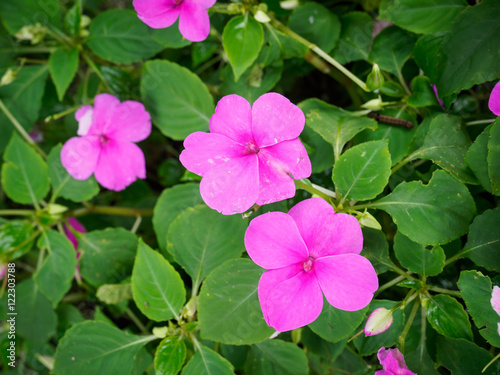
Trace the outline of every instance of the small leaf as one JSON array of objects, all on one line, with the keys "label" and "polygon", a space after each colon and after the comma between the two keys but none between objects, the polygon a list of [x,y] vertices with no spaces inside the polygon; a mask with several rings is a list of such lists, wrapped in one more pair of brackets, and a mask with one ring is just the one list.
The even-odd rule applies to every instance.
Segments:
[{"label": "small leaf", "polygon": [[479,136],[477,136],[474,142],[470,147],[465,156],[465,162],[472,171],[483,188],[490,193],[492,192],[488,169],[487,154],[488,156],[488,143],[491,126],[487,126]]},{"label": "small leaf", "polygon": [[108,284],[102,285],[97,289],[96,296],[99,300],[107,304],[115,304],[132,299],[132,291],[130,282],[123,284]]},{"label": "small leaf", "polygon": [[32,224],[28,222],[17,220],[11,220],[0,225],[0,255],[2,259],[10,261],[19,258],[30,250],[35,239],[33,236],[34,232],[34,228]]},{"label": "small leaf", "polygon": [[261,23],[248,16],[238,16],[231,19],[226,25],[222,34],[224,48],[227,54],[234,73],[235,81],[238,81],[240,77],[253,63],[257,58],[263,43],[264,34]]},{"label": "small leaf", "polygon": [[455,338],[463,338],[469,340],[473,339],[469,318],[462,305],[453,298],[447,295],[441,294],[431,296],[427,306],[427,319],[433,328],[440,334],[446,337]]},{"label": "small leaf", "polygon": [[49,67],[50,73],[57,91],[59,101],[63,101],[62,100],[66,91],[73,80],[77,72],[79,61],[79,56],[77,48],[75,47],[69,50],[63,49],[58,49],[51,53],[49,60]]},{"label": "small leaf", "polygon": [[69,33],[70,35],[75,36],[79,34],[80,29],[81,17],[81,12],[80,5],[77,1],[74,6],[69,9],[64,18],[64,24],[66,29]]},{"label": "small leaf", "polygon": [[434,92],[430,85],[430,81],[428,77],[422,76],[418,76],[412,79],[411,88],[412,93],[407,99],[407,104],[413,107],[423,107],[437,105],[439,104],[437,100]]},{"label": "small leaf", "polygon": [[186,294],[183,283],[179,275],[175,270],[162,255],[154,251],[145,244],[140,241],[132,275],[132,290],[134,301],[141,312],[149,318],[156,321],[164,321],[174,318],[178,318],[178,314],[184,303]]},{"label": "small leaf", "polygon": [[230,362],[212,350],[204,346],[199,346],[197,350],[182,371],[181,375],[211,375],[215,374],[220,375],[234,375],[234,369]]},{"label": "small leaf", "polygon": [[154,362],[156,375],[175,375],[179,372],[183,365],[186,357],[186,346],[183,340],[180,336],[169,336],[161,341],[156,350]]},{"label": "small leaf", "polygon": [[445,255],[443,249],[439,246],[434,247],[430,250],[427,250],[424,246],[413,241],[399,232],[397,232],[394,238],[394,248],[395,254],[402,266],[413,272],[423,276],[434,276],[441,273],[445,264]]},{"label": "small leaf", "polygon": [[487,164],[488,162],[488,174],[490,179],[491,185],[492,193],[496,195],[500,195],[500,121],[497,117],[497,119],[491,126],[489,134],[488,147]]}]

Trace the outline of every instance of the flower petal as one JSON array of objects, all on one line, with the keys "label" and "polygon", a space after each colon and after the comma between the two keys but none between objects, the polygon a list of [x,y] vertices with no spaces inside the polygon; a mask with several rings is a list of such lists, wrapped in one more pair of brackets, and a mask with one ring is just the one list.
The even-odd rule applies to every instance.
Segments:
[{"label": "flower petal", "polygon": [[386,349],[382,347],[377,354],[380,363],[389,374],[413,375],[417,375],[410,371],[409,371],[407,366],[406,366],[404,358],[400,351],[397,348],[393,349]]},{"label": "flower petal", "polygon": [[202,41],[206,39],[210,30],[210,22],[208,14],[205,8],[202,6],[190,1],[184,1],[181,6],[179,21],[179,29],[182,35],[187,39],[194,42]]},{"label": "flower petal", "polygon": [[500,80],[495,86],[491,92],[488,104],[489,108],[495,115],[500,116]]},{"label": "flower petal", "polygon": [[102,148],[95,173],[96,180],[104,187],[111,190],[119,191],[124,189],[138,178],[142,179],[146,177],[145,159],[142,151],[138,146],[133,143],[111,140]]},{"label": "flower petal", "polygon": [[245,146],[247,142],[252,142],[254,141],[251,128],[252,120],[252,114],[250,105],[246,99],[237,95],[228,95],[220,99],[215,110],[215,111],[210,120],[209,128],[211,133],[216,133],[221,134]]},{"label": "flower petal", "polygon": [[496,313],[500,316],[500,287],[499,287],[495,285],[493,288],[491,300],[491,304]]},{"label": "flower petal", "polygon": [[277,93],[268,93],[261,96],[253,103],[252,110],[252,130],[257,144],[260,148],[270,146],[285,140],[290,140],[298,137],[304,128],[305,122],[305,117],[301,109],[292,103],[285,97]]},{"label": "flower petal", "polygon": [[133,6],[135,10],[139,15],[150,18],[151,17],[155,17],[166,11],[170,10],[176,6],[175,0],[133,0]]},{"label": "flower petal", "polygon": [[266,155],[266,159],[272,159],[272,162],[278,167],[287,173],[291,173],[294,179],[301,179],[310,177],[312,171],[311,163],[306,150],[301,141],[297,138],[292,140],[284,141],[272,146],[263,148],[259,151],[259,156],[263,156]]},{"label": "flower petal", "polygon": [[313,267],[319,283],[324,294],[329,303],[334,307],[342,310],[351,311],[355,311],[363,308],[367,306],[373,298],[373,293],[378,289],[378,279],[375,271],[371,263],[365,258],[359,255],[353,254],[342,254],[333,256],[323,257],[315,260]]},{"label": "flower petal", "polygon": [[312,272],[304,272],[301,264],[297,264],[288,267],[266,271],[261,277],[258,288],[259,294],[259,299],[266,323],[280,332],[283,332],[301,327],[311,323],[318,317],[321,312],[323,304],[323,298],[322,293],[317,281]]},{"label": "flower petal", "polygon": [[254,204],[258,196],[258,162],[255,154],[251,154],[244,157],[236,158],[215,166],[206,172],[200,184],[200,193],[205,203],[210,207],[226,215],[245,212]]},{"label": "flower petal", "polygon": [[332,255],[345,254],[349,253],[358,254],[362,251],[363,239],[360,225],[356,218],[350,215],[339,213],[335,214],[333,208],[326,201],[321,198],[312,198],[303,201],[293,207],[288,213],[295,221],[303,239],[309,249],[310,255],[316,258]]},{"label": "flower petal", "polygon": [[168,10],[155,16],[148,17],[138,14],[138,18],[151,28],[159,29],[168,27],[173,25],[179,16],[180,12],[179,7],[174,9]]},{"label": "flower petal", "polygon": [[201,6],[206,9],[207,9],[213,6],[216,2],[216,0],[184,0],[186,1],[193,2]]},{"label": "flower petal", "polygon": [[126,101],[116,106],[106,130],[106,136],[109,138],[122,141],[135,142],[141,141],[147,138],[151,132],[151,118],[149,114],[142,103],[135,101]]},{"label": "flower petal", "polygon": [[245,234],[245,246],[250,257],[255,263],[264,268],[269,269],[273,269],[280,268],[303,262],[307,259],[309,255],[304,243],[292,218],[287,214],[280,212],[269,212],[257,217],[250,222]]},{"label": "flower petal", "polygon": [[99,139],[95,136],[86,136],[84,137],[74,137],[69,139],[62,148],[61,153],[61,161],[63,166],[72,177],[78,180],[84,180],[90,177],[94,173],[101,150]]},{"label": "flower petal", "polygon": [[104,134],[110,122],[116,107],[120,105],[120,101],[115,96],[108,94],[100,94],[95,97],[94,101],[93,114],[93,121],[91,126],[87,134],[90,135],[99,135]]},{"label": "flower petal", "polygon": [[196,132],[191,134],[185,139],[184,144],[185,150],[183,150],[179,158],[183,166],[190,171],[199,175],[204,176],[212,168],[217,165],[225,163],[230,160],[242,157],[247,155],[244,147],[234,141],[223,135],[212,133]]},{"label": "flower petal", "polygon": [[78,121],[78,128],[77,133],[79,136],[83,136],[87,135],[94,120],[93,117],[93,108],[90,106],[85,106],[81,108],[76,112],[75,117]]}]

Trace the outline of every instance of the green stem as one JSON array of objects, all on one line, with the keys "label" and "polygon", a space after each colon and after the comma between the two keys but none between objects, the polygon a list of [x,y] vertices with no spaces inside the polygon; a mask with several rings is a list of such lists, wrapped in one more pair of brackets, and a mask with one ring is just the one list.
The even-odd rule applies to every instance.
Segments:
[{"label": "green stem", "polygon": [[132,228],[131,229],[131,233],[135,234],[137,231],[142,221],[142,216],[139,215],[137,216]]},{"label": "green stem", "polygon": [[427,286],[427,290],[433,291],[439,293],[451,295],[456,297],[463,298],[460,292],[458,291],[454,291],[438,287],[434,286]]},{"label": "green stem", "polygon": [[401,334],[399,338],[400,348],[401,346],[401,351],[404,355],[404,348],[405,338],[408,333],[410,329],[416,314],[417,313],[421,303],[415,302],[407,322],[402,333]]},{"label": "green stem", "polygon": [[0,48],[0,53],[12,53],[13,51],[19,54],[44,53],[51,53],[58,49],[55,47],[44,47],[38,46],[36,47],[18,47],[14,49],[10,48]]},{"label": "green stem", "polygon": [[8,209],[4,210],[0,210],[0,216],[30,216],[35,214],[36,213],[32,210],[22,209]]},{"label": "green stem", "polygon": [[47,159],[47,155],[45,153],[33,140],[22,126],[12,114],[9,110],[5,105],[1,99],[0,100],[0,108],[6,116],[12,123],[16,129],[27,142],[45,159]]},{"label": "green stem", "polygon": [[467,126],[479,125],[486,124],[490,124],[496,121],[496,119],[486,119],[482,120],[479,120],[467,122],[464,124]]},{"label": "green stem", "polygon": [[82,54],[84,58],[89,66],[96,74],[103,84],[108,92],[112,93],[113,92],[105,78],[90,57],[83,51],[82,50]]},{"label": "green stem", "polygon": [[[80,108],[84,105],[86,105],[86,104],[82,104],[82,105],[75,106],[58,113],[53,114],[49,116],[44,119],[44,122],[48,122],[58,120],[58,119],[74,112]],[[88,106],[89,105],[93,103],[93,99],[90,103],[87,103]]]},{"label": "green stem", "polygon": [[379,287],[377,291],[375,292],[375,296],[379,294],[383,291],[395,285],[404,280],[405,280],[406,277],[402,275],[401,275]]},{"label": "green stem", "polygon": [[82,216],[90,214],[104,214],[124,216],[153,216],[153,209],[146,209],[134,208],[122,207],[100,206],[94,206],[90,205],[86,207],[73,210],[67,212],[66,217],[76,216],[74,217]]},{"label": "green stem", "polygon": [[141,333],[145,334],[148,333],[148,332],[143,324],[134,313],[131,309],[127,307],[125,311],[129,318],[134,322],[141,332]]},{"label": "green stem", "polygon": [[[332,198],[334,198],[334,192],[332,192],[326,189],[322,188],[325,191],[323,191],[319,189],[320,187],[313,184],[309,185],[305,183],[300,180],[295,180],[295,186],[298,188],[305,190],[314,195],[316,195],[328,201],[329,202],[331,202]],[[328,192],[332,193],[329,196]]]},{"label": "green stem", "polygon": [[481,373],[484,373],[490,365],[494,363],[494,362],[500,358],[500,353],[492,359],[482,370]]}]

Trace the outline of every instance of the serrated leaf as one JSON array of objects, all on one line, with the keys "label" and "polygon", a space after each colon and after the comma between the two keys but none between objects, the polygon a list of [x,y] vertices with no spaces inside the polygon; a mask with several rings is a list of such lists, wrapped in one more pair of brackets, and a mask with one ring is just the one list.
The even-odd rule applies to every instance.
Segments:
[{"label": "serrated leaf", "polygon": [[186,357],[186,346],[181,336],[169,336],[162,340],[156,349],[154,361],[156,375],[175,375],[179,372],[183,365]]},{"label": "serrated leaf", "polygon": [[456,300],[450,296],[442,294],[430,296],[430,298],[427,306],[427,320],[438,333],[446,337],[453,338],[463,338],[469,340],[473,338],[470,321],[468,316],[461,304]]},{"label": "serrated leaf", "polygon": [[9,261],[17,259],[29,251],[31,248],[35,239],[33,236],[34,230],[32,223],[18,220],[11,220],[0,225],[0,255],[4,260]]},{"label": "serrated leaf", "polygon": [[63,101],[62,100],[66,91],[73,80],[77,72],[79,61],[78,49],[75,47],[69,50],[63,49],[58,49],[51,53],[49,60],[49,70],[56,89],[59,101]]},{"label": "serrated leaf", "polygon": [[18,134],[13,134],[4,155],[4,162],[2,166],[2,185],[5,192],[9,198],[18,203],[37,205],[47,194],[50,188],[47,166],[41,157],[33,148],[19,138]]},{"label": "serrated leaf", "polygon": [[500,121],[497,117],[497,119],[491,126],[489,134],[488,147],[487,164],[488,162],[488,173],[491,184],[492,193],[496,195],[500,195]]},{"label": "serrated leaf", "polygon": [[224,48],[228,56],[231,65],[233,69],[235,81],[238,81],[241,75],[251,66],[258,56],[263,43],[264,35],[262,25],[254,19],[247,15],[245,16],[238,16],[231,19],[226,25],[222,35]]},{"label": "serrated leaf", "polygon": [[475,203],[466,186],[444,171],[437,170],[433,175],[428,184],[424,185],[420,182],[404,182],[398,185],[391,194],[371,204],[372,207],[382,209],[390,214],[397,225],[399,231],[410,239],[423,245],[434,245],[445,244],[459,237],[467,232],[471,220],[475,212]]},{"label": "serrated leaf", "polygon": [[334,165],[332,178],[335,185],[344,198],[342,199],[366,200],[374,198],[383,191],[388,182],[391,171],[391,159],[386,141],[371,141],[353,147],[340,156]]},{"label": "serrated leaf", "polygon": [[178,318],[180,309],[184,306],[186,292],[182,281],[179,275],[175,270],[161,254],[154,251],[140,240],[132,276],[132,290],[134,301],[141,312],[149,318],[156,321],[164,321],[174,318]]},{"label": "serrated leaf", "polygon": [[204,346],[198,346],[198,350],[194,354],[182,371],[181,375],[211,375],[215,374],[220,375],[234,375],[234,368],[231,363],[214,351]]},{"label": "serrated leaf", "polygon": [[163,134],[176,140],[182,140],[195,131],[208,131],[208,125],[210,117],[214,112],[214,106],[213,99],[207,88],[198,76],[187,69],[172,62],[160,60],[155,60],[144,63],[141,84],[141,91],[144,103],[152,118],[153,122]]}]

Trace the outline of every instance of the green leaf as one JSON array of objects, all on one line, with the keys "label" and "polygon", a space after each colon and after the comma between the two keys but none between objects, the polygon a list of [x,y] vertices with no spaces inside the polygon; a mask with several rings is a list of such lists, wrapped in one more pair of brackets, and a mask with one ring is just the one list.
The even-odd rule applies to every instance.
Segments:
[{"label": "green leaf", "polygon": [[32,223],[18,220],[12,220],[0,225],[0,253],[2,260],[14,260],[20,257],[26,253],[31,249],[35,238],[33,237],[34,229]]},{"label": "green leaf", "polygon": [[[192,44],[192,42],[184,38],[179,31],[178,20],[176,20],[174,24],[169,27],[160,29],[155,29],[153,33],[153,39],[165,47],[170,48],[181,48]],[[196,42],[195,46],[199,44]]]},{"label": "green leaf", "polygon": [[485,268],[489,270],[499,272],[500,270],[500,257],[498,256],[500,248],[500,231],[498,231],[498,223],[500,223],[500,208],[496,208],[492,210],[488,210],[476,217],[470,227],[467,242],[464,247],[463,252],[469,258],[477,265]]},{"label": "green leaf", "polygon": [[[0,98],[8,109],[26,131],[30,131],[38,118],[45,86],[46,79],[49,71],[48,65],[40,66],[27,66],[22,68],[13,82],[8,85],[0,86]],[[4,150],[12,134],[14,128],[11,122],[1,110],[0,112],[0,143],[0,153]],[[2,2],[3,5],[11,2]]]},{"label": "green leaf", "polygon": [[208,131],[209,120],[214,111],[213,99],[208,90],[199,77],[187,69],[172,62],[160,60],[155,60],[144,63],[141,84],[141,91],[144,103],[151,115],[154,123],[164,135],[177,140],[182,140],[195,131]]},{"label": "green leaf", "polygon": [[34,275],[34,279],[39,289],[52,303],[53,307],[57,306],[63,297],[71,287],[76,267],[76,252],[70,241],[64,235],[49,229],[40,236],[37,244],[40,249],[44,248],[48,250],[48,254],[41,266]]},{"label": "green leaf", "polygon": [[134,362],[129,374],[132,375],[141,375],[148,374],[152,375],[153,373],[151,364],[153,363],[153,357],[145,347],[142,347],[139,351],[134,357]]},{"label": "green leaf", "polygon": [[434,362],[430,356],[426,347],[421,347],[419,346],[416,350],[404,355],[405,361],[409,369],[417,374],[426,375],[441,375],[434,367]]},{"label": "green leaf", "polygon": [[398,226],[398,230],[410,239],[423,245],[434,245],[445,244],[459,237],[467,232],[471,220],[475,212],[474,200],[465,186],[446,172],[438,170],[433,175],[428,184],[424,185],[420,182],[404,182],[398,185],[391,194],[371,204],[372,207],[381,209],[389,213]]},{"label": "green leaf", "polygon": [[59,101],[63,101],[62,100],[66,91],[73,80],[77,72],[79,61],[79,56],[77,48],[75,47],[69,50],[63,49],[58,49],[51,53],[49,60],[49,68],[52,79],[56,88]]},{"label": "green leaf", "polygon": [[118,283],[130,276],[137,248],[137,237],[130,232],[122,228],[109,228],[105,230],[85,233],[79,238],[79,249],[82,253],[80,261],[80,270],[82,277],[93,286],[97,287],[104,284],[111,284]]},{"label": "green leaf", "polygon": [[132,292],[131,283],[125,283],[123,284],[108,284],[102,285],[97,289],[96,296],[99,300],[107,304],[118,304],[124,301],[132,300]]},{"label": "green leaf", "polygon": [[53,195],[62,197],[75,202],[79,202],[89,200],[99,193],[99,188],[93,176],[85,180],[75,180],[66,170],[62,165],[60,155],[62,147],[61,145],[57,145],[50,152],[47,159],[48,171],[53,191]]},{"label": "green leaf", "polygon": [[186,346],[181,336],[169,336],[161,341],[156,350],[154,362],[156,375],[175,375],[179,372],[183,365],[186,357]]},{"label": "green leaf", "polygon": [[497,119],[491,126],[489,134],[488,147],[487,164],[488,162],[488,172],[491,184],[492,193],[496,195],[500,195],[500,121],[497,117]]},{"label": "green leaf", "polygon": [[468,3],[464,0],[383,0],[380,9],[380,18],[393,22],[400,27],[415,33],[427,34],[431,34],[442,31],[448,31],[453,22],[466,7]]},{"label": "green leaf", "polygon": [[364,319],[369,306],[356,311],[346,311],[340,310],[330,305],[324,297],[322,313],[318,317],[313,323],[309,324],[309,328],[323,339],[334,343],[353,336],[356,330]]},{"label": "green leaf", "polygon": [[400,78],[401,76],[401,70],[404,64],[411,56],[413,47],[415,43],[415,38],[407,32],[394,26],[392,26],[383,30],[375,37],[369,57],[369,61],[373,63],[377,63],[381,69],[389,72]]},{"label": "green leaf", "polygon": [[25,339],[37,343],[45,343],[55,332],[57,321],[57,317],[51,305],[51,303],[39,290],[33,279],[28,279],[16,285],[16,303],[15,310],[19,313],[15,316],[16,322],[16,332]]},{"label": "green leaf", "polygon": [[297,7],[290,16],[288,26],[294,31],[307,40],[319,46],[323,50],[328,53],[334,48],[340,35],[341,24],[337,16],[322,5],[311,1]]},{"label": "green leaf", "polygon": [[226,261],[237,258],[246,250],[243,241],[247,225],[247,221],[238,216],[222,215],[205,205],[201,205],[184,210],[171,224],[167,237],[167,249],[173,256],[176,262],[180,264],[193,279],[193,288],[196,292],[202,280],[214,269]]},{"label": "green leaf", "polygon": [[317,99],[308,99],[298,104],[303,111],[306,117],[306,126],[310,128],[320,135],[329,143],[333,146],[336,158],[338,158],[345,144],[361,131],[369,128],[375,131],[377,124],[374,120],[363,117],[355,116],[346,111]]},{"label": "green leaf", "polygon": [[368,60],[369,53],[372,39],[373,25],[373,20],[369,14],[361,12],[349,12],[340,17],[342,28],[338,45],[333,53],[333,57],[341,64],[345,64],[349,62],[361,60]]},{"label": "green leaf", "polygon": [[378,275],[379,275],[394,267],[394,265],[389,255],[389,246],[385,235],[382,231],[370,228],[362,228],[363,236],[363,248],[361,254],[369,260],[375,269]]},{"label": "green leaf", "polygon": [[272,375],[276,374],[285,375],[305,375],[309,374],[308,360],[303,350],[293,343],[275,339],[273,340],[267,340],[252,346],[245,365],[245,375]]},{"label": "green leaf", "polygon": [[234,375],[234,369],[230,362],[212,350],[204,346],[198,346],[198,350],[194,354],[182,371],[181,375]]},{"label": "green leaf", "polygon": [[4,155],[4,162],[2,166],[2,174],[1,179],[4,190],[8,197],[17,203],[30,204],[35,205],[47,195],[50,186],[48,173],[46,164],[33,148],[23,141],[15,134],[13,134]]},{"label": "green leaf", "polygon": [[446,338],[438,336],[436,345],[437,351],[437,362],[451,371],[451,375],[472,375],[470,374],[493,375],[498,373],[495,370],[495,366],[491,366],[484,372],[482,372],[483,368],[491,361],[493,357],[487,350],[482,348],[471,342],[464,339],[460,339]]},{"label": "green leaf", "polygon": [[0,21],[0,74],[4,74],[2,68],[6,68],[13,65],[16,65],[16,62],[12,59],[14,59],[16,55],[15,48],[17,48],[17,44],[11,39],[11,37],[5,29],[2,23]]},{"label": "green leaf", "polygon": [[410,156],[410,160],[421,159],[431,160],[450,173],[462,182],[467,183],[477,183],[474,175],[465,163],[465,156],[471,144],[468,135],[460,124],[460,118],[441,113],[430,122],[429,129],[425,137],[423,145]]},{"label": "green leaf", "polygon": [[108,61],[119,64],[129,64],[150,58],[155,55],[164,48],[162,45],[154,40],[151,34],[151,30],[137,17],[137,13],[133,11],[118,9],[103,12],[93,19],[89,31],[89,35],[86,41],[87,44],[94,53],[101,58]]},{"label": "green leaf", "polygon": [[77,2],[69,9],[64,18],[64,24],[66,31],[68,31],[70,35],[75,36],[79,35],[81,19],[81,13],[80,4],[81,3]]},{"label": "green leaf", "polygon": [[179,310],[184,306],[186,292],[182,280],[177,272],[160,253],[154,251],[140,240],[132,276],[132,291],[135,303],[141,312],[149,318],[156,321],[165,321],[175,317],[179,321]]},{"label": "green leaf", "polygon": [[303,144],[305,144],[312,166],[312,174],[322,172],[332,167],[334,163],[334,158],[333,149],[329,143],[324,140],[321,136],[310,128],[306,126],[301,133],[300,138]]},{"label": "green leaf", "polygon": [[[391,347],[396,343],[403,330],[404,325],[403,316],[403,311],[400,309],[396,309],[393,314],[393,322],[390,328],[386,331],[378,335],[370,336],[366,336],[363,334],[357,337],[353,341],[355,346],[358,350],[359,354],[363,356],[374,354],[382,347]],[[369,306],[369,310],[370,314],[374,310],[381,307],[388,309],[390,309],[398,303],[396,302],[385,300],[372,300]]]},{"label": "green leaf", "polygon": [[70,328],[59,343],[55,356],[54,374],[61,375],[71,375],[76,374],[83,375],[106,374],[129,374],[134,362],[134,357],[145,344],[157,338],[153,335],[144,337],[128,334],[106,323],[90,321],[85,321]]},{"label": "green leaf", "polygon": [[488,151],[488,141],[489,139],[491,126],[487,126],[484,130],[475,140],[473,144],[470,147],[465,156],[465,162],[472,171],[483,188],[487,191],[491,193],[491,184],[489,176],[487,159]]},{"label": "green leaf", "polygon": [[257,266],[250,259],[237,259],[226,262],[214,270],[206,279],[200,291],[198,313],[202,338],[220,342],[226,344],[242,345],[259,342],[271,336],[274,330],[265,323],[258,299],[258,282],[264,270]]},{"label": "green leaf", "polygon": [[343,199],[366,200],[374,198],[383,191],[388,182],[391,171],[391,161],[387,141],[371,141],[353,147],[342,154],[335,164],[333,170],[333,182],[343,197]]},{"label": "green leaf", "polygon": [[399,232],[397,232],[394,238],[394,248],[395,254],[400,263],[411,272],[424,276],[434,276],[441,273],[445,264],[445,254],[443,249],[439,246],[434,247],[430,250],[427,250],[424,246],[413,241]]},{"label": "green leaf", "polygon": [[21,0],[17,1],[0,1],[0,15],[1,13],[3,23],[10,34],[16,34],[24,25],[32,25],[39,23],[45,26],[51,25],[60,28],[61,24],[61,6],[58,0],[46,0],[42,1],[34,0]]},{"label": "green leaf", "polygon": [[183,212],[186,209],[197,205],[203,203],[199,190],[199,183],[185,183],[187,184],[178,185],[164,190],[158,199],[154,209],[153,220],[153,224],[160,249],[166,254],[167,242],[167,235],[170,226],[177,216]]},{"label": "green leaf", "polygon": [[460,303],[450,296],[442,294],[430,296],[427,307],[427,320],[438,333],[446,337],[455,338],[463,338],[471,341],[473,337],[470,323],[468,315]]},{"label": "green leaf", "polygon": [[462,271],[457,284],[462,293],[462,296],[466,304],[468,312],[472,317],[475,324],[478,328],[481,335],[493,346],[500,347],[500,338],[497,329],[500,318],[493,308],[491,303],[492,293],[492,284],[489,277],[485,276],[481,273],[476,271]]},{"label": "green leaf", "polygon": [[258,57],[263,43],[264,35],[262,25],[254,19],[248,16],[238,16],[231,19],[226,25],[222,35],[224,48],[228,56],[229,61],[233,69],[235,80],[236,82],[248,67],[249,68]]},{"label": "green leaf", "polygon": [[436,98],[436,96],[430,84],[429,78],[425,76],[417,76],[412,79],[411,88],[412,93],[407,99],[407,104],[413,107],[423,107],[437,105],[439,104]]}]

